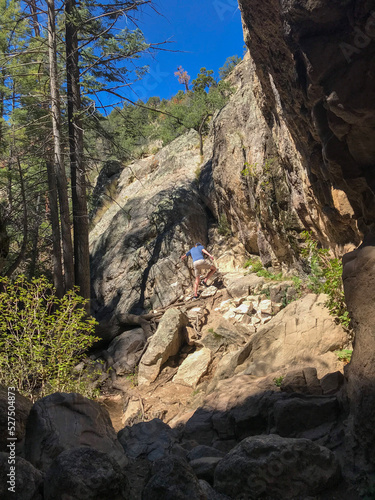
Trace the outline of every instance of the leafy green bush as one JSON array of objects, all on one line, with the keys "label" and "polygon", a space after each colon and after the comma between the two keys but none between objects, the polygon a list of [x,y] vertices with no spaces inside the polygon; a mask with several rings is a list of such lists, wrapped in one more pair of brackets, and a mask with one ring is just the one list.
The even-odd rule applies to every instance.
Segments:
[{"label": "leafy green bush", "polygon": [[29,281],[22,275],[13,282],[6,278],[0,278],[0,383],[14,387],[21,393],[34,400],[57,391],[78,392],[89,397],[93,395],[90,377],[85,377],[74,371],[74,368],[83,357],[86,350],[98,339],[93,336],[96,322],[92,317],[88,317],[84,308],[86,301],[73,290],[60,299],[56,297],[54,288],[45,277],[35,278]]},{"label": "leafy green bush", "polygon": [[247,260],[244,265],[244,268],[250,268],[251,272],[256,273],[264,268],[260,260],[252,258],[251,258]]},{"label": "leafy green bush", "polygon": [[279,387],[280,387],[284,378],[284,376],[280,376],[273,379],[273,380],[276,386]]},{"label": "leafy green bush", "polygon": [[257,276],[262,277],[276,281],[279,281],[283,279],[283,275],[282,272],[275,274],[276,273],[272,273],[266,269],[262,269],[257,272]]},{"label": "leafy green bush", "polygon": [[341,350],[335,351],[335,353],[339,360],[345,362],[345,363],[349,363],[351,359],[352,354],[352,350],[348,349],[343,349]]},{"label": "leafy green bush", "polygon": [[328,299],[325,305],[329,310],[331,315],[335,317],[344,327],[348,328],[350,323],[349,315],[346,306],[342,281],[342,264],[340,260],[336,258],[330,258],[328,249],[318,248],[318,243],[314,240],[309,232],[305,231],[302,234],[306,244],[301,253],[309,263],[311,271],[307,279],[307,287],[314,293],[324,293],[328,295]]},{"label": "leafy green bush", "polygon": [[257,167],[258,163],[250,164],[248,162],[244,162],[244,167],[240,174],[244,177],[250,176],[248,177],[255,177],[257,174]]},{"label": "leafy green bush", "polygon": [[273,280],[278,281],[283,279],[283,275],[282,272],[276,274],[271,272],[264,268],[260,260],[252,258],[250,258],[245,262],[244,267],[246,268],[250,268],[251,272],[257,274],[257,276],[262,277]]}]

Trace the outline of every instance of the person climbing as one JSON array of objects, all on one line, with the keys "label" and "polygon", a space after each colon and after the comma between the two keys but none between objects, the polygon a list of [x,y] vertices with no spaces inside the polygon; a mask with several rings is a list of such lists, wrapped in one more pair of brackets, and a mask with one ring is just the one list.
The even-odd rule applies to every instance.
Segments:
[{"label": "person climbing", "polygon": [[207,287],[208,286],[207,282],[210,277],[214,274],[217,269],[214,265],[207,262],[204,257],[204,254],[208,256],[212,261],[214,258],[204,247],[201,243],[196,243],[187,253],[181,256],[182,260],[190,255],[192,257],[194,269],[195,278],[194,289],[194,299],[198,299],[198,289],[200,281],[200,275],[203,270],[210,269],[207,275],[203,280],[202,284]]}]

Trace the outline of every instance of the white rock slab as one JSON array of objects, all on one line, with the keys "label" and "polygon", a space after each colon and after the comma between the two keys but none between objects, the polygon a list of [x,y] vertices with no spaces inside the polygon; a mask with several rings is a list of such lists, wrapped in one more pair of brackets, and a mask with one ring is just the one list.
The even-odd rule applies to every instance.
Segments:
[{"label": "white rock slab", "polygon": [[215,286],[211,286],[207,288],[206,288],[201,292],[200,296],[204,298],[207,297],[214,296],[216,293],[217,292],[217,288]]},{"label": "white rock slab", "polygon": [[252,304],[250,309],[250,303],[244,303],[234,309],[234,312],[237,314],[248,314],[252,309]]},{"label": "white rock slab", "polygon": [[268,314],[272,315],[272,304],[271,300],[266,299],[261,301],[257,308],[261,313]]},{"label": "white rock slab", "polygon": [[207,371],[212,359],[212,354],[211,350],[207,348],[204,348],[200,350],[195,352],[187,357],[183,362],[179,368],[177,373],[173,379],[173,383],[178,383],[182,385],[189,386],[195,388],[198,383],[202,377]]}]

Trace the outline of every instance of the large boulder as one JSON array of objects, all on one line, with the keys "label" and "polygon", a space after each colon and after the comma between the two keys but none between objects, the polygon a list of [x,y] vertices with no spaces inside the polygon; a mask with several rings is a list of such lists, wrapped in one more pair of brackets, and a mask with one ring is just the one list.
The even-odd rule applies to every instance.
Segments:
[{"label": "large boulder", "polygon": [[306,368],[288,371],[281,382],[280,387],[281,390],[289,393],[293,393],[295,392],[305,394],[318,395],[322,395],[322,388],[319,381],[317,377],[317,371],[315,367],[306,367]]},{"label": "large boulder", "polygon": [[[211,350],[214,354],[220,351],[234,351],[244,344],[245,344],[249,337],[241,331],[239,325],[233,325],[228,321],[227,321],[220,315],[211,312],[211,313],[208,319],[208,323],[205,327],[206,333],[203,333],[202,339],[199,340],[205,347]],[[207,331],[208,326],[210,327]]]},{"label": "large boulder", "polygon": [[[11,389],[10,394],[6,387],[0,385],[0,451],[4,452],[7,451],[7,443],[8,445],[7,437],[16,437],[16,450],[18,455],[21,452],[23,447],[26,429],[26,422],[32,406],[32,402],[17,392]],[[11,402],[15,408],[14,410],[15,436],[9,436],[8,431],[8,411],[10,408]],[[8,399],[8,393],[10,398],[16,398],[14,399]]]},{"label": "large boulder", "polygon": [[183,328],[188,324],[188,318],[180,309],[172,308],[166,311],[160,322],[157,330],[151,338],[150,342],[139,364],[138,379],[138,384],[148,384],[154,381],[159,374],[162,366],[170,357],[176,355],[185,340]]},{"label": "large boulder", "polygon": [[113,361],[112,367],[115,371],[117,375],[122,375],[126,373],[133,373],[141,357],[143,348],[145,344],[146,340],[144,332],[142,328],[137,328],[125,332],[115,338],[108,347],[107,351]]},{"label": "large boulder", "polygon": [[113,458],[123,466],[127,461],[121,445],[118,441],[109,416],[107,410],[95,402],[75,393],[55,393],[37,401],[32,407],[27,421],[25,445],[25,458],[37,468],[46,471],[54,459],[64,451],[73,448],[87,446],[109,454]]},{"label": "large boulder", "polygon": [[336,397],[322,396],[323,397],[307,396],[303,397],[299,396],[276,401],[274,406],[275,432],[281,436],[295,437],[306,430],[315,428],[327,423],[332,423],[337,420],[339,413],[339,406]]},{"label": "large boulder", "polygon": [[195,388],[201,379],[206,373],[208,369],[212,359],[212,352],[210,349],[204,348],[203,349],[196,351],[188,356],[183,362],[180,366],[177,373],[173,379],[173,382],[188,386]]},{"label": "large boulder", "polygon": [[107,454],[97,450],[87,447],[77,447],[79,448],[69,449],[64,451],[53,461],[47,472],[44,487],[44,500],[123,500],[128,498],[129,486],[128,480],[124,472],[116,461]]},{"label": "large boulder", "polygon": [[264,278],[259,277],[255,274],[250,274],[244,275],[244,272],[239,272],[235,273],[230,273],[226,274],[224,280],[226,288],[230,296],[235,297],[241,297],[251,295],[255,293],[260,291],[264,283]]},{"label": "large boulder", "polygon": [[154,419],[147,422],[141,422],[132,426],[128,426],[118,432],[118,437],[119,441],[123,447],[127,456],[132,459],[145,458],[150,461],[158,460],[172,453],[181,454],[182,450],[177,444],[177,435],[175,431],[159,419]]},{"label": "large boulder", "polygon": [[178,457],[171,456],[155,462],[153,467],[152,476],[142,492],[142,500],[198,500],[205,500],[206,497],[200,484],[193,471],[186,461]]},{"label": "large boulder", "polygon": [[265,498],[276,499],[300,499],[310,495],[315,495],[324,490],[336,485],[340,479],[340,471],[338,463],[333,453],[329,450],[306,439],[283,438],[276,435],[248,437],[240,443],[223,458],[218,464],[215,471],[214,487],[217,491],[229,495],[233,500]]},{"label": "large boulder", "polygon": [[[14,456],[14,462],[10,456],[9,451],[5,452],[0,452],[0,498],[3,500],[42,500],[42,488],[44,476],[42,472],[37,469],[30,463],[24,459],[18,456]],[[10,458],[11,463],[8,462]]]}]

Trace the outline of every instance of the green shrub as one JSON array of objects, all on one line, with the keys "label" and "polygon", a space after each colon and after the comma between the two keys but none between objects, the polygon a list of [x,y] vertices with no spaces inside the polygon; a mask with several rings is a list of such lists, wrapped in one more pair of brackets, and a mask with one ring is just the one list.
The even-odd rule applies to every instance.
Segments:
[{"label": "green shrub", "polygon": [[250,268],[249,270],[254,273],[256,273],[264,268],[260,260],[252,258],[251,258],[247,260],[244,265],[244,268]]},{"label": "green shrub", "polygon": [[291,279],[293,283],[293,286],[296,291],[296,296],[299,297],[301,296],[303,287],[303,281],[301,277],[299,276],[292,276]]},{"label": "green shrub", "polygon": [[251,177],[255,177],[257,174],[257,163],[251,164],[245,161],[243,171],[242,169],[241,174],[243,177],[247,177],[247,176]]},{"label": "green shrub", "polygon": [[283,275],[282,272],[276,274],[271,272],[264,268],[260,260],[252,258],[250,258],[245,262],[244,267],[246,268],[250,268],[250,271],[257,274],[257,276],[262,277],[273,280],[278,281],[283,279]]},{"label": "green shrub", "polygon": [[330,258],[328,249],[318,248],[318,243],[314,240],[309,232],[305,231],[302,235],[305,241],[306,247],[301,251],[302,255],[309,262],[310,270],[306,285],[314,293],[324,293],[328,295],[328,299],[325,305],[329,310],[331,315],[335,317],[344,327],[348,328],[350,323],[350,318],[346,306],[342,280],[342,264],[340,260],[336,258]]},{"label": "green shrub", "polygon": [[345,363],[349,363],[351,359],[352,354],[352,350],[348,349],[343,349],[341,350],[335,351],[335,353],[339,360],[345,362]]},{"label": "green shrub", "polygon": [[219,68],[219,75],[220,79],[222,79],[226,77],[232,72],[235,67],[242,59],[236,55],[234,55],[227,58],[223,66],[224,67]]},{"label": "green shrub", "polygon": [[262,277],[276,281],[279,281],[283,279],[283,275],[282,272],[275,274],[276,273],[272,273],[266,269],[262,269],[257,272],[257,276]]},{"label": "green shrub", "polygon": [[6,278],[0,278],[0,383],[14,387],[22,394],[34,400],[57,391],[70,392],[78,392],[89,397],[93,396],[92,382],[93,373],[89,376],[75,371],[74,367],[83,359],[85,351],[98,339],[93,336],[96,322],[92,317],[88,317],[83,306],[87,303],[75,290],[70,291],[60,299],[56,297],[54,288],[45,277],[35,278],[29,281],[22,275],[13,282]]},{"label": "green shrub", "polygon": [[273,380],[276,386],[279,387],[280,387],[284,378],[285,377],[282,376],[278,377],[273,379]]}]

